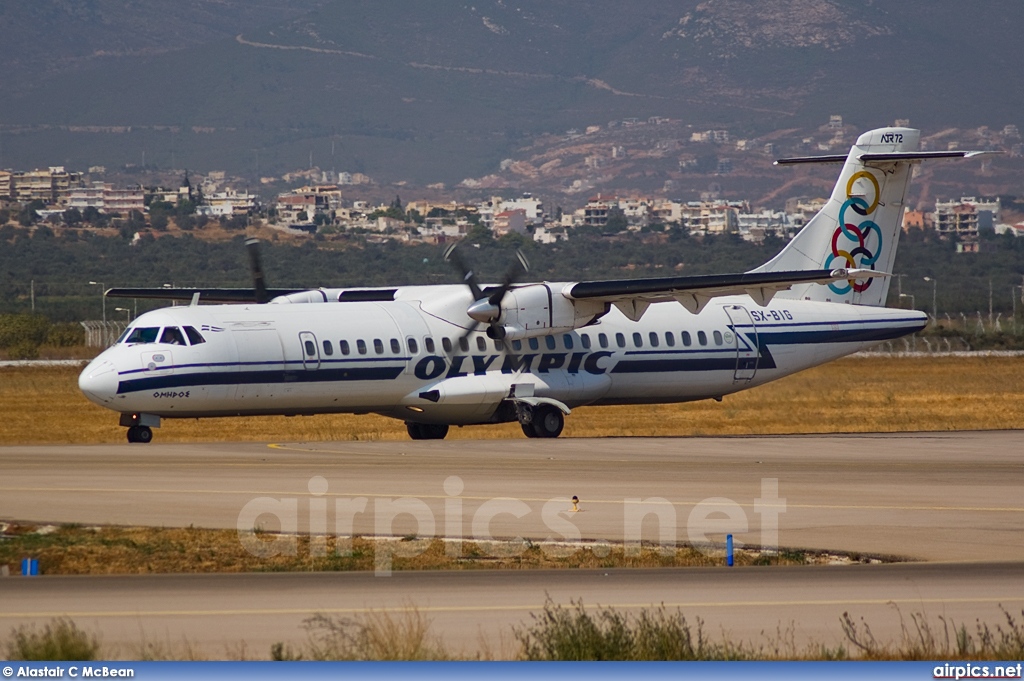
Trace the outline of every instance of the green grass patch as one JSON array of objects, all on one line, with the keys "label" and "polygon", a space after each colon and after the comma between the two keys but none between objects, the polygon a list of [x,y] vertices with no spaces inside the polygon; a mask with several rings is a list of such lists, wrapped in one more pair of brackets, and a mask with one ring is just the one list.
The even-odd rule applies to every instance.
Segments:
[{"label": "green grass patch", "polygon": [[[609,544],[539,544],[531,542],[502,541],[450,543],[436,538],[345,538],[284,535],[263,531],[240,533],[235,530],[64,525],[47,527],[3,522],[6,528],[0,543],[0,565],[7,565],[11,574],[19,574],[23,557],[38,558],[41,574],[52,575],[346,571],[370,571],[379,568],[379,560],[386,554],[394,570],[551,569],[591,569],[681,567],[712,567],[725,565],[725,551],[712,548],[643,546],[638,548]],[[839,555],[789,550],[766,554],[748,548],[735,551],[735,565],[795,565],[833,563],[844,559]]]}]

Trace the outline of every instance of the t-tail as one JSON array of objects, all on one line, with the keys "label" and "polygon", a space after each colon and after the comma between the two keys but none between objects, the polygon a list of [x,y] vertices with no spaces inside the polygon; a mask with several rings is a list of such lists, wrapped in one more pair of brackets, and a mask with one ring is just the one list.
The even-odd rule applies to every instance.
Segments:
[{"label": "t-tail", "polygon": [[[820,269],[868,269],[891,274],[901,230],[905,199],[914,165],[925,159],[960,158],[977,155],[982,152],[951,151],[947,152],[919,152],[920,130],[893,127],[874,130],[861,134],[847,156],[810,157],[780,160],[777,165],[808,163],[843,163],[842,171],[828,202],[777,256],[752,272],[769,272]],[[790,291],[780,292],[777,297],[878,306],[884,305],[890,282],[890,277],[879,276],[858,280],[841,281],[826,285],[810,284],[794,286]]]}]

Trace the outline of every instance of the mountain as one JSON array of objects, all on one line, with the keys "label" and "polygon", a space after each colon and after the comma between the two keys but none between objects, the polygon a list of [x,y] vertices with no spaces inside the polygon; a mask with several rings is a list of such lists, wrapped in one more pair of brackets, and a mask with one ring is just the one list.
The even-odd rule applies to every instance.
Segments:
[{"label": "mountain", "polygon": [[1024,19],[1024,3],[1001,0],[763,0],[649,0],[627,3],[605,0],[369,0],[183,1],[38,0],[0,4],[0,65],[5,75],[0,107],[0,167],[153,165],[166,168],[221,169],[252,176],[276,174],[307,166],[361,172],[383,182],[450,183],[487,174],[538,136],[625,118],[666,117],[702,128],[724,126],[753,137],[780,128],[815,128],[837,113],[862,130],[905,118],[923,128],[1023,125],[1024,93],[1015,80],[1024,70],[1024,53],[1013,48]]}]

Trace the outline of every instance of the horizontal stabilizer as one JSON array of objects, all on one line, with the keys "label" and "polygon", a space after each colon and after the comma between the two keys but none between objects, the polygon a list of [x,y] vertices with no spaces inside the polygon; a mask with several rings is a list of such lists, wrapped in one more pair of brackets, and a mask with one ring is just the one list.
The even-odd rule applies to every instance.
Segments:
[{"label": "horizontal stabilizer", "polygon": [[[933,160],[971,158],[984,155],[997,154],[1002,152],[992,151],[914,151],[912,152],[873,153],[866,153],[855,156],[856,160],[864,164],[871,163],[906,161],[907,162]],[[823,156],[799,157],[775,160],[774,165],[783,165],[845,163],[849,157],[845,155],[827,155]]]}]

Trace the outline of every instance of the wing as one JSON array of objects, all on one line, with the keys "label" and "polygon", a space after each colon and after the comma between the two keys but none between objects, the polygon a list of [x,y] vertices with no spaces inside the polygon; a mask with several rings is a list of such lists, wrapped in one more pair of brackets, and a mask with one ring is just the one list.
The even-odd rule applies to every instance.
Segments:
[{"label": "wing", "polygon": [[574,300],[602,301],[614,305],[633,321],[638,321],[651,303],[676,301],[693,314],[698,314],[713,297],[748,294],[758,305],[766,306],[778,291],[790,289],[794,284],[815,283],[826,284],[843,281],[892,276],[887,273],[863,269],[811,270],[731,274],[583,282],[572,284],[567,288],[567,297]]},{"label": "wing", "polygon": [[[254,288],[189,288],[110,288],[105,293],[105,297],[118,298],[135,298],[177,301],[191,301],[197,293],[203,302],[228,303],[255,303],[260,301]],[[267,299],[300,292],[309,289],[264,289]]]}]

